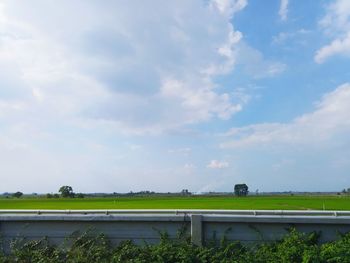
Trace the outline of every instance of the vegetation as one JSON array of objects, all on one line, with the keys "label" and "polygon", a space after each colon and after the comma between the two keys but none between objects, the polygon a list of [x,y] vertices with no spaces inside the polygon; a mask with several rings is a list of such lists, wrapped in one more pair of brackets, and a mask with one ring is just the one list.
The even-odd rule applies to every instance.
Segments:
[{"label": "vegetation", "polygon": [[73,193],[73,188],[70,186],[61,186],[59,190],[59,193],[60,191],[62,197],[65,198],[73,198],[75,195],[74,191]]},{"label": "vegetation", "polygon": [[317,210],[350,210],[350,196],[346,195],[320,196],[297,196],[299,195],[289,196],[285,195],[281,196],[248,196],[243,198],[231,196],[195,196],[180,196],[174,197],[160,196],[152,197],[148,196],[140,197],[93,198],[89,197],[81,198],[47,198],[43,196],[32,197],[32,198],[23,197],[19,199],[15,198],[0,198],[0,209],[265,209],[288,210],[306,210],[310,209]]},{"label": "vegetation", "polygon": [[348,189],[343,189],[342,192],[342,194],[346,194],[349,195],[350,193],[350,188],[346,188]]},{"label": "vegetation", "polygon": [[74,196],[77,198],[83,198],[86,196],[82,193],[78,193]]},{"label": "vegetation", "polygon": [[46,196],[46,198],[59,198],[59,196],[60,195],[56,194],[47,193]]},{"label": "vegetation", "polygon": [[249,191],[248,190],[248,186],[245,184],[236,184],[234,187],[234,192],[236,196],[247,196]]},{"label": "vegetation", "polygon": [[23,193],[18,191],[18,192],[13,193],[12,196],[16,198],[19,198],[23,196]]},{"label": "vegetation", "polygon": [[152,262],[189,262],[203,263],[216,262],[290,262],[350,262],[350,234],[343,235],[339,240],[324,244],[318,244],[318,233],[303,234],[291,229],[289,234],[279,241],[271,243],[258,244],[251,246],[246,246],[238,242],[228,242],[224,239],[219,242],[214,240],[203,247],[194,246],[190,241],[188,237],[180,233],[177,240],[170,240],[166,234],[162,234],[160,238],[160,243],[155,245],[145,244],[141,246],[136,245],[130,241],[121,242],[117,247],[113,247],[106,236],[102,234],[93,235],[89,231],[80,235],[73,234],[68,240],[59,246],[52,246],[47,238],[34,241],[25,241],[25,239],[18,239],[11,243],[11,252],[8,255],[0,254],[0,262],[50,262],[54,263],[65,262],[117,262],[138,262],[143,263]]}]

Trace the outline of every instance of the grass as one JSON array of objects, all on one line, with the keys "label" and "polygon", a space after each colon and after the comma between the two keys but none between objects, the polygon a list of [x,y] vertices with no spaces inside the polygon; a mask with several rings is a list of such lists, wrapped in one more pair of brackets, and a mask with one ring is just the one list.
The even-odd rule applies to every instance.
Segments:
[{"label": "grass", "polygon": [[106,198],[62,199],[64,198],[55,199],[39,198],[22,198],[18,199],[12,198],[6,199],[4,198],[0,199],[0,209],[249,209],[288,210],[324,210],[350,210],[350,197],[344,196],[252,196],[239,198],[231,196],[193,196],[191,197],[128,197]]}]

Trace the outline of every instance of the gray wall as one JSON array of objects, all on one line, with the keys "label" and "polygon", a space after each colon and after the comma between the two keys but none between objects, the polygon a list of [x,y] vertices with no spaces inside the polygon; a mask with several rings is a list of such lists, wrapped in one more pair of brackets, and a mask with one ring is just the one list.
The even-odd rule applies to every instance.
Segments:
[{"label": "gray wall", "polygon": [[293,227],[303,232],[321,231],[321,242],[331,241],[338,238],[338,232],[344,233],[350,231],[350,212],[333,212],[315,211],[311,212],[295,211],[238,211],[178,210],[152,210],[90,211],[8,211],[2,210],[0,214],[0,230],[5,250],[8,251],[10,241],[23,236],[29,239],[37,239],[47,236],[52,243],[59,244],[63,242],[66,237],[77,231],[83,232],[90,229],[97,233],[105,233],[114,245],[124,240],[132,240],[140,244],[144,242],[155,243],[159,241],[160,232],[167,232],[171,238],[176,238],[179,229],[185,229],[186,234],[191,235],[193,243],[200,245],[214,239],[219,240],[225,236],[228,240],[249,243],[278,240],[286,234],[288,228]]}]

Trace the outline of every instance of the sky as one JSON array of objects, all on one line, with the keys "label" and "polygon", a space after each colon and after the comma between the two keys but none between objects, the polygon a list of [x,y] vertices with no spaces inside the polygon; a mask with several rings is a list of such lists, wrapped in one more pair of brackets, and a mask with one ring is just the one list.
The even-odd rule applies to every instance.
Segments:
[{"label": "sky", "polygon": [[180,191],[184,188],[197,193],[211,191],[233,191],[234,184],[246,183],[251,191],[339,191],[350,186],[350,1],[346,0],[265,0],[179,0],[175,1],[153,0],[147,1],[125,0],[59,0],[0,0],[0,192],[22,191],[26,193],[57,192],[61,185],[71,185],[76,192]]}]

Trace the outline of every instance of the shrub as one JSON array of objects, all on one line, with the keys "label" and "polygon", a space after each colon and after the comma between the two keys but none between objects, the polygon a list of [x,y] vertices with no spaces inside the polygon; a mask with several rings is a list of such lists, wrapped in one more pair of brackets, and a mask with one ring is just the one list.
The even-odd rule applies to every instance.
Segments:
[{"label": "shrub", "polygon": [[320,257],[322,262],[350,262],[350,233],[349,233],[340,236],[342,237],[338,240],[333,242],[327,243],[321,246]]},{"label": "shrub", "polygon": [[139,263],[181,262],[186,263],[195,262],[212,263],[239,262],[243,263],[252,262],[260,263],[271,262],[300,262],[305,263],[328,262],[350,262],[350,234],[341,235],[339,240],[320,245],[318,241],[319,233],[313,233],[307,234],[298,232],[292,228],[289,233],[281,240],[276,242],[257,244],[253,246],[246,246],[238,242],[229,242],[224,239],[218,243],[211,243],[203,247],[198,247],[192,244],[183,230],[175,240],[170,239],[166,233],[160,233],[160,243],[153,245],[147,244],[137,245],[130,241],[123,241],[117,247],[112,247],[107,237],[102,234],[97,234],[90,230],[82,234],[74,233],[60,246],[52,246],[46,237],[35,241],[22,238],[18,239],[11,243],[11,251],[9,255],[0,254],[0,262],[48,262],[59,263],[63,262],[86,263],[92,262]]}]

